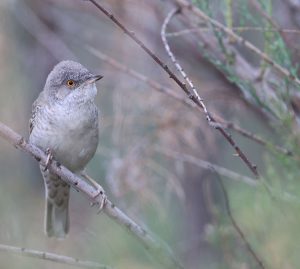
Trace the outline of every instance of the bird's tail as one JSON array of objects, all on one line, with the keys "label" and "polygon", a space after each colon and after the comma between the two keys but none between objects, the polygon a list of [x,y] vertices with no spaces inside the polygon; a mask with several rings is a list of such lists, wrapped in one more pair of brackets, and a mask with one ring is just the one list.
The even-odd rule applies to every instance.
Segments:
[{"label": "bird's tail", "polygon": [[45,218],[45,232],[49,237],[64,238],[69,230],[69,204],[70,186],[59,178],[58,176],[51,174],[48,170],[44,171],[41,166],[41,169],[45,183],[46,195]]},{"label": "bird's tail", "polygon": [[63,207],[58,207],[53,203],[51,199],[47,199],[46,202],[45,226],[45,231],[48,237],[64,238],[65,237],[69,230],[69,221],[68,204],[62,208]]}]

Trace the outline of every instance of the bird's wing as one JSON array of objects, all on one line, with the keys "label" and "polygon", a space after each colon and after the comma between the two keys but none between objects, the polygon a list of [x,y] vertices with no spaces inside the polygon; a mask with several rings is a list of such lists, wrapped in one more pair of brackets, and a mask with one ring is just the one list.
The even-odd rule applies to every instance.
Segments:
[{"label": "bird's wing", "polygon": [[32,106],[32,112],[31,117],[29,121],[29,133],[30,135],[33,129],[35,124],[35,120],[38,114],[42,107],[41,105],[44,101],[44,91],[42,91],[39,95],[37,99],[34,102]]}]

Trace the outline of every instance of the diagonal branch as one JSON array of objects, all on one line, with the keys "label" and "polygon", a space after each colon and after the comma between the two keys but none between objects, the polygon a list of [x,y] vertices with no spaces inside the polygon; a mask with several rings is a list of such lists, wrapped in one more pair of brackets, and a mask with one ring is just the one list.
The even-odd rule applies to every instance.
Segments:
[{"label": "diagonal branch", "polygon": [[[296,29],[284,29],[278,28],[258,27],[244,26],[242,27],[233,27],[231,28],[232,30],[240,33],[241,32],[252,32],[250,31],[257,32],[278,32],[290,34],[294,34],[298,35],[300,34],[300,30]],[[165,35],[168,37],[178,37],[184,35],[201,32],[211,32],[211,28],[209,27],[197,26],[199,27],[194,27],[187,29],[182,30],[173,32],[169,32]],[[219,31],[223,30],[217,29],[215,30]]]},{"label": "diagonal branch", "polygon": [[221,178],[218,178],[219,183],[224,196],[226,210],[230,220],[234,228],[237,232],[240,237],[244,243],[247,250],[252,256],[260,268],[264,269],[266,268],[263,262],[259,256],[255,251],[242,230],[239,226],[234,217],[232,213],[228,196],[227,191],[225,187]]},{"label": "diagonal branch", "polygon": [[111,267],[105,265],[90,261],[86,261],[80,260],[76,258],[61,255],[49,252],[45,252],[21,247],[17,247],[8,245],[0,244],[0,251],[19,255],[36,258],[39,259],[46,260],[62,264],[72,265],[74,266],[87,268],[102,269],[111,269]]},{"label": "diagonal branch", "polygon": [[[135,34],[135,33],[129,30],[112,14],[108,11],[100,4],[95,0],[87,0],[90,2],[98,9],[102,12],[111,20],[121,29],[145,51],[176,83],[188,96],[197,106],[201,110],[205,110],[205,107],[203,107],[203,103],[201,98],[191,91],[189,89],[170,69],[167,65],[163,62],[143,43]],[[251,171],[257,179],[260,177],[256,166],[251,162],[237,145],[230,135],[215,121],[210,114],[206,113],[206,117],[211,126],[212,126],[221,133],[223,137],[227,140],[232,147],[233,147],[237,154]]]},{"label": "diagonal branch", "polygon": [[232,139],[231,135],[227,133],[225,129],[219,124],[217,122],[208,111],[203,101],[200,97],[192,82],[176,59],[176,58],[172,52],[166,38],[166,28],[172,17],[179,13],[181,9],[175,8],[168,15],[164,21],[161,31],[161,36],[166,50],[176,67],[183,77],[187,82],[191,88],[199,103],[199,107],[204,111],[207,120],[210,126],[211,126],[220,132],[224,137],[234,148],[238,155],[248,167],[252,172],[256,178],[260,178],[256,165],[252,164],[251,162],[243,152],[237,145],[233,139]]},{"label": "diagonal branch", "polygon": [[[265,186],[272,195],[272,199],[274,197],[277,199],[294,204],[300,205],[300,201],[297,196],[288,192],[284,191],[278,194],[276,190],[262,181],[258,181],[253,178],[243,175],[233,171],[226,168],[198,158],[192,155],[180,152],[166,148],[162,147],[156,147],[155,150],[160,153],[174,159],[179,160],[183,162],[188,162],[194,165],[209,171],[220,176],[223,176],[236,181],[242,182],[252,187],[257,187],[261,186],[265,183]],[[264,182],[266,180],[263,178]]]},{"label": "diagonal branch", "polygon": [[258,181],[253,178],[243,175],[239,174],[235,172],[220,166],[204,160],[195,157],[191,155],[169,149],[167,148],[157,147],[154,149],[158,152],[174,159],[180,160],[184,162],[188,162],[193,164],[197,166],[210,171],[219,175],[224,176],[238,182],[243,182],[250,186],[255,187],[259,186],[259,181]]},{"label": "diagonal branch", "polygon": [[[110,201],[108,199],[105,205],[103,211],[107,216],[123,227],[125,227],[136,239],[142,243],[147,251],[156,259],[167,268],[175,268],[182,269],[182,267],[166,244],[144,229],[131,219]],[[82,192],[94,202],[100,204],[103,197],[103,193],[97,196],[97,192],[94,187],[93,187],[53,159],[48,167],[50,171],[60,177],[64,181],[76,189]],[[47,156],[44,152],[34,145],[26,142],[24,138],[4,124],[0,122],[0,137],[1,137],[17,148],[22,150],[32,155],[41,165],[45,166],[47,161]]]},{"label": "diagonal branch", "polygon": [[166,29],[168,24],[173,16],[180,12],[180,9],[176,8],[175,7],[168,15],[164,21],[161,30],[161,37],[166,50],[173,63],[184,79],[188,84],[191,88],[193,93],[196,97],[202,108],[205,114],[208,123],[214,127],[214,121],[211,117],[207,109],[205,104],[199,94],[190,78],[187,75],[182,67],[177,60],[175,56],[172,52],[166,38]]},{"label": "diagonal branch", "polygon": [[[128,67],[109,56],[108,56],[97,49],[91,46],[87,46],[88,51],[101,60],[110,65],[116,69],[121,71],[140,81],[142,81],[153,89],[168,96],[189,108],[194,109],[203,113],[203,111],[198,110],[195,104],[191,102],[184,96],[182,96],[174,92],[172,89],[162,85],[146,76]],[[225,120],[219,116],[212,113],[210,113],[212,117],[216,119],[223,128],[232,130],[249,139],[267,148],[270,148],[275,150],[279,153],[289,156],[294,156],[294,153],[290,150],[278,145],[273,144],[269,141],[267,141],[261,137],[242,128],[238,125],[232,122]]]}]

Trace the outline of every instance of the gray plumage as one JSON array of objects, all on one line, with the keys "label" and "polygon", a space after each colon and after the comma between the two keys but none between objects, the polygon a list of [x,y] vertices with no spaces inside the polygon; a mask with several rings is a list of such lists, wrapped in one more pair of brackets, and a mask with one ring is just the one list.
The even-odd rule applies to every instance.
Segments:
[{"label": "gray plumage", "polygon": [[[95,81],[101,78],[101,76],[95,76],[80,64],[72,61],[62,61],[54,67],[48,76],[44,89],[36,100],[33,105],[32,114],[30,121],[30,133],[29,142],[34,144],[45,151],[49,149],[55,159],[73,172],[80,173],[95,153],[98,143],[98,109],[94,103],[94,99],[97,93]],[[68,209],[70,186],[48,171],[44,171],[44,167],[40,167],[44,179],[46,192],[46,203],[45,228],[47,235],[62,238],[68,233],[69,227],[69,222]]]}]

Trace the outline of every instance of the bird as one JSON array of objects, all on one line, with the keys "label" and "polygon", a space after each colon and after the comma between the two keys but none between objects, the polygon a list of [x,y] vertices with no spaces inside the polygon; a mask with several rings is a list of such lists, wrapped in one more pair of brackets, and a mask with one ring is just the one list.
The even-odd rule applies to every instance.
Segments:
[{"label": "bird", "polygon": [[[44,87],[35,101],[32,106],[32,114],[29,123],[29,142],[35,145],[48,154],[47,162],[53,158],[74,173],[81,175],[104,193],[102,187],[86,175],[85,168],[87,164],[95,154],[98,144],[99,137],[98,120],[98,109],[94,101],[97,94],[96,81],[102,79],[103,75],[95,75],[82,65],[76,62],[68,60],[65,60],[58,63],[49,74]],[[47,165],[40,165],[40,169],[44,180],[45,190],[45,232],[49,237],[64,238],[68,233],[70,224],[69,217],[69,208],[70,186],[56,175],[47,170],[48,162]]]}]

